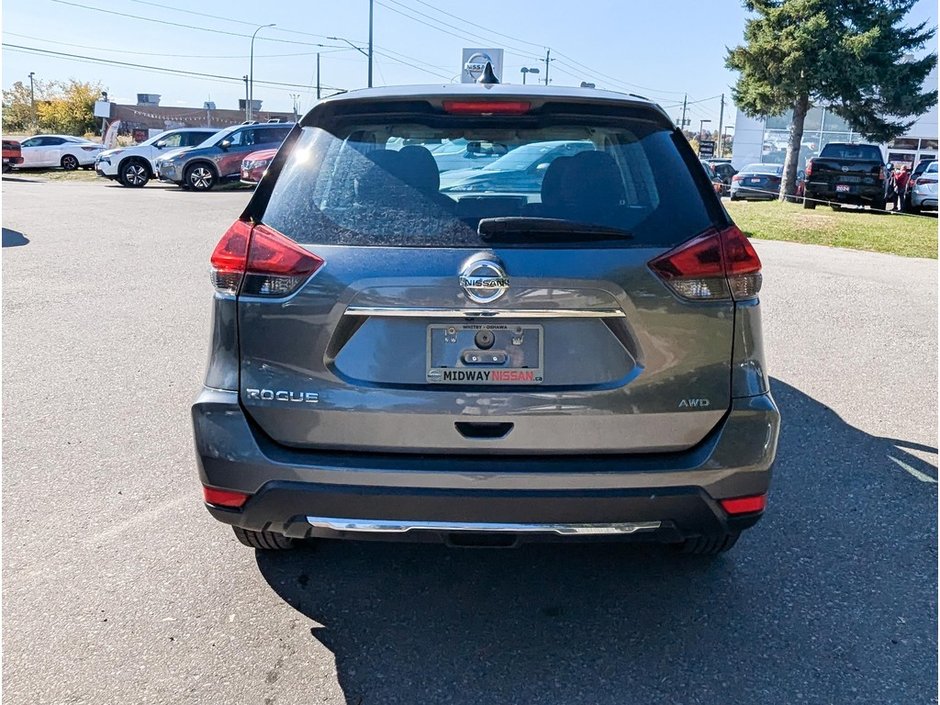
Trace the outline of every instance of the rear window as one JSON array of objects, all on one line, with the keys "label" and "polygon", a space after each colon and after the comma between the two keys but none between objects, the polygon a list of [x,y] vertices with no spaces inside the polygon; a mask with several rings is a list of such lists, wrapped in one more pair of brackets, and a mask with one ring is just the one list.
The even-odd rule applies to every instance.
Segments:
[{"label": "rear window", "polygon": [[[630,239],[614,239],[613,246],[673,246],[708,228],[711,222],[703,197],[703,173],[694,178],[671,130],[636,119],[554,117],[534,122],[531,118],[498,121],[417,116],[359,123],[350,120],[336,127],[304,127],[280,172],[263,215],[263,222],[301,243],[379,246],[465,247],[494,246],[477,233],[480,220],[497,217],[546,218],[619,229],[632,234]],[[527,246],[523,237],[498,246]]]},{"label": "rear window", "polygon": [[882,162],[882,155],[880,149],[872,145],[849,145],[827,144],[821,151],[820,156],[837,159],[875,161]]}]

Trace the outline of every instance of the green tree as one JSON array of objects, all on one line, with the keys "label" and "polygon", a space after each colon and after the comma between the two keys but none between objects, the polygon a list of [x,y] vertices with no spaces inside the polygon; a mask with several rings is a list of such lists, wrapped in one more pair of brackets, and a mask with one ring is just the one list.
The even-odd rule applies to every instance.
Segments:
[{"label": "green tree", "polygon": [[82,82],[72,79],[68,81],[34,81],[35,115],[32,108],[29,86],[18,81],[8,90],[3,90],[3,130],[8,133],[34,133],[38,131],[78,135],[95,130],[97,122],[93,114],[93,107],[102,90],[99,83]]},{"label": "green tree", "polygon": [[823,105],[849,122],[853,129],[872,141],[885,142],[904,133],[921,114],[937,103],[937,90],[923,92],[923,82],[938,60],[935,54],[909,59],[933,37],[936,30],[923,23],[910,27],[904,25],[904,19],[917,0],[744,0],[745,9],[756,14],[745,23],[744,44],[728,50],[726,66],[741,73],[732,91],[736,105],[749,117],[765,118],[793,110],[780,195],[781,201],[793,195],[806,114],[814,104]]}]

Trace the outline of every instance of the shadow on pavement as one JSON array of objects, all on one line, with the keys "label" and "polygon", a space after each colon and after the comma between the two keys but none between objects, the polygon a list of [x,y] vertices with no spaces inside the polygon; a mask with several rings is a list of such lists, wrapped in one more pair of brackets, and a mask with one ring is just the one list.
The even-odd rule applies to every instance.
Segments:
[{"label": "shadow on pavement", "polygon": [[2,248],[22,246],[29,243],[29,239],[21,232],[5,228],[2,228]]},{"label": "shadow on pavement", "polygon": [[338,679],[349,704],[432,703],[674,703],[926,702],[936,688],[937,586],[936,485],[913,477],[889,456],[931,479],[937,468],[907,452],[904,447],[936,453],[934,448],[872,436],[846,424],[834,411],[776,379],[772,389],[785,419],[768,514],[729,554],[713,560],[677,556],[664,547],[635,545],[532,545],[516,550],[456,550],[434,545],[324,542],[292,553],[256,555],[261,574],[279,596],[316,623],[310,634],[334,654]]}]

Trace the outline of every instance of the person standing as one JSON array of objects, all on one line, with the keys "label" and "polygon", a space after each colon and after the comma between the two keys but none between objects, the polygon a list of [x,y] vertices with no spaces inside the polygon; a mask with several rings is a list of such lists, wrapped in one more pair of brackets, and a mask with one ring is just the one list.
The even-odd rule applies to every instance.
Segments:
[{"label": "person standing", "polygon": [[902,210],[904,200],[904,196],[910,177],[908,165],[903,165],[895,177],[895,187],[894,210],[898,211]]}]

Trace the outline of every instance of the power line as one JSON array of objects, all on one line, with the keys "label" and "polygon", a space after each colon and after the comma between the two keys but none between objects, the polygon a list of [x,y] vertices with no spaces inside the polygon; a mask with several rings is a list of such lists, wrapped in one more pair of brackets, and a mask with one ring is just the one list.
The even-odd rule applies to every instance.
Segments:
[{"label": "power line", "polygon": [[[223,30],[201,27],[125,13],[63,0],[51,0],[52,2],[60,4],[122,17],[192,30],[245,38],[251,38],[251,35]],[[292,40],[263,37],[259,37],[258,41],[265,41],[308,46],[340,48],[336,45],[327,45],[320,43],[304,42]]]},{"label": "power line", "polygon": [[543,44],[535,43],[516,37],[499,32],[490,28],[484,27],[475,22],[466,19],[440,9],[423,0],[415,0],[415,2],[430,8],[442,14],[479,28],[491,34],[506,38],[511,39],[517,42],[542,49],[547,47]]},{"label": "power line", "polygon": [[[461,39],[471,38],[489,43],[490,39],[481,35],[466,30],[451,24],[435,18],[430,15],[396,0],[386,0],[386,1],[417,15],[424,17],[436,23],[455,30],[462,34],[457,35],[413,17],[382,2],[377,0],[379,4],[388,9],[408,18],[437,30],[451,35]],[[537,59],[537,57],[527,50],[512,47],[515,51],[528,52],[519,54],[518,55],[524,58]],[[502,43],[511,46],[504,42]]]},{"label": "power line", "polygon": [[[240,84],[245,80],[240,77],[214,74],[140,64],[71,54],[13,44],[3,44],[3,50],[52,56],[72,60],[90,62],[100,64],[127,67],[143,70],[182,75],[205,79],[212,79],[218,81],[232,82]],[[260,80],[255,80],[255,83],[274,87],[297,88],[308,88],[307,84],[301,84]],[[331,86],[322,86],[330,90],[344,90]]]},{"label": "power line", "polygon": [[[100,47],[66,42],[12,32],[4,31],[2,34],[17,37],[51,43],[60,46],[66,46],[93,50],[101,52],[114,53],[125,55],[133,54],[166,58],[190,58],[213,59],[241,59],[245,56],[241,54],[233,55],[209,55],[201,54],[191,55],[144,52],[137,49],[108,49]],[[338,47],[338,48],[326,51],[316,52],[311,51],[279,54],[270,54],[256,55],[255,58],[275,58],[305,56],[314,56],[318,53],[329,54],[351,50],[346,47]]]},{"label": "power line", "polygon": [[[142,21],[231,36],[246,38],[250,38],[251,35],[204,27],[200,27],[121,12],[64,0],[50,0],[55,3]],[[401,53],[382,47],[387,52],[404,58],[408,61],[404,61],[390,57],[394,61],[405,64],[422,71],[440,76],[441,74],[422,68],[426,66],[434,66],[427,63]],[[348,50],[346,46],[341,46],[266,37],[258,37],[258,41],[275,42],[296,45]],[[195,11],[191,11],[164,5],[158,5],[165,9],[192,14]],[[244,21],[227,18],[221,18],[241,24],[252,24]],[[293,30],[282,30],[303,34]]]}]

